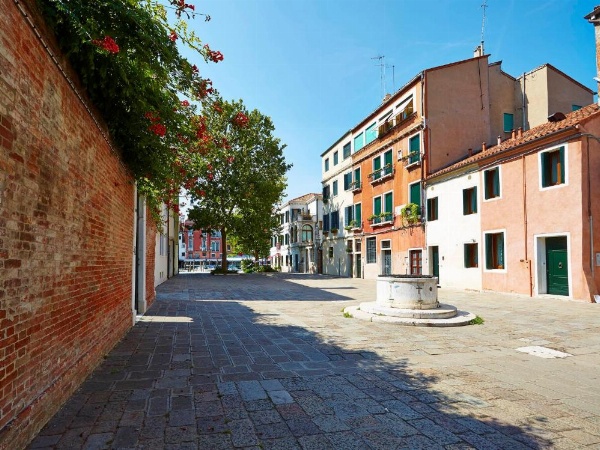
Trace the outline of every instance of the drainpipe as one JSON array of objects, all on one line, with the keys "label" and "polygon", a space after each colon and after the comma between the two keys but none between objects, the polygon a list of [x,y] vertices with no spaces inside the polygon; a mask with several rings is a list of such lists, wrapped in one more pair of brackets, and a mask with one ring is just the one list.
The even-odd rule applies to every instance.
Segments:
[{"label": "drainpipe", "polygon": [[526,103],[525,105],[526,99],[525,89],[526,87],[526,74],[524,71],[523,76],[522,97],[522,126],[523,130],[527,130],[526,125]]},{"label": "drainpipe", "polygon": [[533,293],[532,264],[528,257],[528,244],[527,240],[528,234],[527,206],[527,196],[526,198],[527,190],[526,165],[525,154],[522,157],[522,163],[523,191],[523,206],[524,228],[524,262],[528,265],[529,279],[529,296],[532,297]]}]

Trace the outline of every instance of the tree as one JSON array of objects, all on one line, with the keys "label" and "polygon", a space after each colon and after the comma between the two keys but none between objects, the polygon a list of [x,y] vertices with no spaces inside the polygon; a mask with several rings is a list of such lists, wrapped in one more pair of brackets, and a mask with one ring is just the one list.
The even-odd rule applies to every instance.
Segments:
[{"label": "tree", "polygon": [[286,185],[285,175],[291,166],[285,162],[283,155],[284,146],[273,135],[274,127],[270,118],[255,110],[248,112],[241,100],[229,102],[219,99],[212,105],[203,109],[203,123],[211,139],[207,144],[207,151],[192,155],[196,177],[193,186],[188,186],[193,205],[188,214],[196,229],[221,231],[222,249],[222,269],[227,270],[227,238],[230,234],[236,236],[238,242],[243,242],[244,248],[252,248],[254,254],[261,251],[261,242],[266,235],[265,230],[272,230],[272,213],[274,205],[280,201]]}]

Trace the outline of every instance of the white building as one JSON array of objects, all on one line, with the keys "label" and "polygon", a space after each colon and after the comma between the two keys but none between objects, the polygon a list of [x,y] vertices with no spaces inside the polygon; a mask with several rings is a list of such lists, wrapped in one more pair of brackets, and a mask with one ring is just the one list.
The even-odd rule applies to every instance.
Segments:
[{"label": "white building", "polygon": [[352,253],[346,249],[352,249],[352,241],[347,242],[348,236],[352,234],[354,215],[353,191],[354,185],[354,174],[352,164],[352,133],[349,131],[321,155],[322,163],[323,211],[322,274],[353,277],[352,262]]},{"label": "white building", "polygon": [[287,202],[277,209],[276,213],[279,218],[281,227],[279,235],[273,236],[270,257],[272,267],[280,267],[283,272],[316,273],[322,273],[321,262],[321,243],[322,236],[321,232],[322,222],[322,194],[310,193],[291,200]]},{"label": "white building", "polygon": [[427,207],[426,234],[426,245],[429,253],[423,273],[429,273],[439,277],[439,284],[443,287],[451,288],[481,290],[482,286],[481,272],[478,266],[481,259],[481,237],[480,202],[478,193],[481,193],[479,172],[476,166],[457,173],[455,172],[428,181],[425,193]]}]

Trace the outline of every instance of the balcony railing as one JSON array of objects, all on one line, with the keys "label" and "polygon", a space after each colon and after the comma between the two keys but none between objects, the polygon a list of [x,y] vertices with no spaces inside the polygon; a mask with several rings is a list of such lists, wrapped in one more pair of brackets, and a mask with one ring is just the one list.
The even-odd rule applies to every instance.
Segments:
[{"label": "balcony railing", "polygon": [[372,226],[377,225],[381,225],[392,222],[393,220],[393,213],[389,212],[390,213],[382,213],[378,215],[374,215],[370,217],[368,219]]},{"label": "balcony railing", "polygon": [[361,181],[359,180],[355,180],[354,182],[350,183],[350,189],[353,191],[357,191],[361,189],[362,187]]},{"label": "balcony railing", "polygon": [[392,164],[386,164],[385,166],[372,172],[367,177],[371,179],[371,183],[385,179],[393,175],[393,173],[394,173]]}]

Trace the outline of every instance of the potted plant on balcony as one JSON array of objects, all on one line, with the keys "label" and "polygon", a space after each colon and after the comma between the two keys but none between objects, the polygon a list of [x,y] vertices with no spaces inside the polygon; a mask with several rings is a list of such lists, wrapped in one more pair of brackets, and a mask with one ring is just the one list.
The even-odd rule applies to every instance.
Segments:
[{"label": "potted plant on balcony", "polygon": [[343,228],[347,231],[353,230],[351,229],[357,228],[358,223],[357,222],[356,220],[351,220],[348,224],[348,225]]},{"label": "potted plant on balcony", "polygon": [[336,235],[338,232],[338,228],[332,228],[331,231],[333,235]]},{"label": "potted plant on balcony", "polygon": [[410,203],[406,205],[401,209],[401,216],[404,224],[410,225],[414,225],[419,221],[420,217],[419,215],[420,209],[418,205],[414,203]]},{"label": "potted plant on balcony", "polygon": [[373,222],[374,220],[379,218],[379,214],[373,214],[368,217],[367,218],[368,221]]}]

